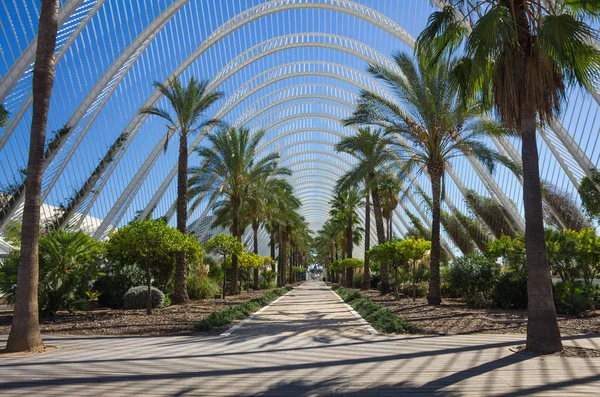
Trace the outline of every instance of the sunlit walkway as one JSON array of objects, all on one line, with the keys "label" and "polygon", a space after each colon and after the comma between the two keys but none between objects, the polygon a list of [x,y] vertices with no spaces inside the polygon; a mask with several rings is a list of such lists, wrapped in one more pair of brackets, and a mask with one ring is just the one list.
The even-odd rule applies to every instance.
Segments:
[{"label": "sunlit walkway", "polygon": [[[391,336],[374,335],[320,282],[309,282],[285,296],[228,336],[130,337],[46,337],[46,343],[61,347],[58,351],[42,355],[0,359],[0,395],[173,395],[245,395],[298,396],[341,395],[348,396],[387,395],[402,396],[411,394],[445,396],[473,395],[523,396],[527,395],[590,396],[600,394],[600,359],[546,357],[542,359],[510,352],[509,347],[523,342],[523,336],[472,335],[468,336]],[[564,342],[573,345],[600,348],[600,338],[570,337]]]}]

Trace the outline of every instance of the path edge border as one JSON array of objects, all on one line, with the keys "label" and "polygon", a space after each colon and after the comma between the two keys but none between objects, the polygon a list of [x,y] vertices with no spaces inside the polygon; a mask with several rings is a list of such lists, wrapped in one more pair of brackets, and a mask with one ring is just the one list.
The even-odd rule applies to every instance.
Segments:
[{"label": "path edge border", "polygon": [[259,310],[251,314],[243,320],[235,324],[224,332],[218,335],[221,336],[229,336],[231,335],[245,324],[246,324],[256,317],[265,310],[274,304],[287,295],[294,291],[296,287],[293,287],[292,289],[283,295],[282,295],[273,301],[259,309]]},{"label": "path edge border", "polygon": [[338,298],[341,303],[345,305],[348,311],[356,317],[361,324],[361,325],[365,327],[371,335],[380,335],[380,333],[368,322],[357,312],[337,294],[331,287],[332,286],[327,286],[334,295]]}]

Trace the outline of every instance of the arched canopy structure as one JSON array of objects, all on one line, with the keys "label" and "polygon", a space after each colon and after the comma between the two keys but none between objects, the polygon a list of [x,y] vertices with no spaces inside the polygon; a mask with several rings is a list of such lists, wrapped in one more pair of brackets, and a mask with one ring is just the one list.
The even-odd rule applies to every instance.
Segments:
[{"label": "arched canopy structure", "polygon": [[[46,159],[42,195],[46,208],[65,207],[98,166],[98,162],[119,136],[125,138],[72,215],[76,227],[92,231],[95,238],[104,238],[109,231],[130,221],[137,215],[165,216],[174,224],[176,144],[163,153],[165,130],[161,121],[138,114],[140,107],[165,102],[150,84],[176,75],[185,81],[192,76],[210,81],[210,88],[224,91],[225,97],[210,109],[211,116],[219,117],[233,125],[267,130],[259,152],[280,151],[283,164],[294,170],[290,180],[303,204],[301,211],[314,231],[328,218],[329,198],[338,178],[354,164],[352,156],[335,153],[334,147],[340,138],[354,132],[339,121],[350,114],[359,89],[372,89],[391,99],[394,93],[365,73],[367,63],[380,63],[393,68],[390,55],[395,51],[412,51],[414,40],[439,2],[384,0],[157,0],[153,2],[89,0],[61,0],[57,54],[57,76],[51,104],[48,138],[66,124],[70,129]],[[29,125],[31,120],[31,69],[37,38],[38,4],[27,0],[13,0],[0,9],[2,47],[0,61],[0,100],[11,113],[10,122],[0,137],[0,186],[4,197],[11,196],[22,183],[27,154]],[[571,90],[564,113],[540,131],[541,176],[577,200],[576,190],[582,177],[590,174],[600,161],[598,140],[600,95],[592,88]],[[476,159],[455,159],[448,168],[444,209],[469,212],[463,196],[469,189],[493,198],[510,213],[520,228],[524,228],[521,180],[503,168],[492,177]],[[393,218],[394,232],[401,235],[409,228],[408,211],[427,225],[429,215],[407,185]],[[190,229],[206,228],[211,206],[207,198],[188,216]],[[519,142],[511,138],[495,138],[490,143],[519,163]],[[0,233],[10,220],[18,219],[22,207],[18,203],[0,213]],[[429,186],[426,174],[418,174],[410,182],[428,192]],[[190,141],[190,148],[206,144],[204,130]],[[459,252],[448,233],[443,233],[448,251]],[[261,250],[267,250],[268,235],[261,230]],[[190,162],[197,165],[198,159],[191,153]]]}]

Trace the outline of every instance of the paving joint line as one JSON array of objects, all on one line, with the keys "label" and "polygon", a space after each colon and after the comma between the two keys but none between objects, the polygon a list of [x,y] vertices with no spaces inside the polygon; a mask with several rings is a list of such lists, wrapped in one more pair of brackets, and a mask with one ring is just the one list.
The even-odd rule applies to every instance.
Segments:
[{"label": "paving joint line", "polygon": [[234,325],[224,332],[219,335],[222,336],[229,336],[246,324],[259,315],[268,308],[295,290],[294,286],[290,291],[271,302],[268,305],[264,306],[254,313],[253,313],[243,320],[238,323]]},{"label": "paving joint line", "polygon": [[328,287],[331,292],[338,298],[341,303],[345,305],[348,311],[356,317],[361,324],[361,325],[365,327],[371,335],[380,335],[380,334],[377,330],[373,328],[369,322],[368,322],[357,312],[348,304],[330,287]]}]

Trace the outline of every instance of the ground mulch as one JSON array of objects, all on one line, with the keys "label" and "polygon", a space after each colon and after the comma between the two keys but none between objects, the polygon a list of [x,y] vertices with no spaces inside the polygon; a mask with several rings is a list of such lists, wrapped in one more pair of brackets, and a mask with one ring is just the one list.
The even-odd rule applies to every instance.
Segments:
[{"label": "ground mulch", "polygon": [[568,346],[563,346],[563,350],[558,352],[549,354],[545,354],[529,351],[523,344],[522,346],[518,346],[510,349],[514,352],[534,356],[549,356],[566,357],[589,358],[600,358],[600,350],[593,349],[580,347]]},{"label": "ground mulch", "polygon": [[[194,326],[197,322],[205,318],[211,313],[261,296],[266,291],[251,291],[246,294],[235,296],[228,296],[225,300],[219,299],[208,299],[193,301],[185,306],[172,306],[154,309],[152,315],[146,315],[145,310],[118,310],[102,309],[90,311],[72,312],[62,311],[57,313],[55,318],[41,319],[40,327],[43,334],[94,335],[120,335],[153,336],[180,335],[195,333]],[[0,334],[9,334],[12,318],[12,311],[0,311]]]},{"label": "ground mulch", "polygon": [[[417,298],[414,303],[411,298],[397,298],[393,295],[382,295],[376,290],[369,291],[359,291],[364,295],[368,296],[371,300],[382,305],[391,310],[399,316],[406,318],[412,324],[422,329],[424,333],[433,334],[472,334],[479,333],[487,334],[526,333],[526,323],[527,315],[525,310],[477,309],[468,308],[461,299],[444,299],[441,306],[428,306],[425,298]],[[557,315],[562,335],[585,334],[600,334],[600,311],[583,316]]]}]

